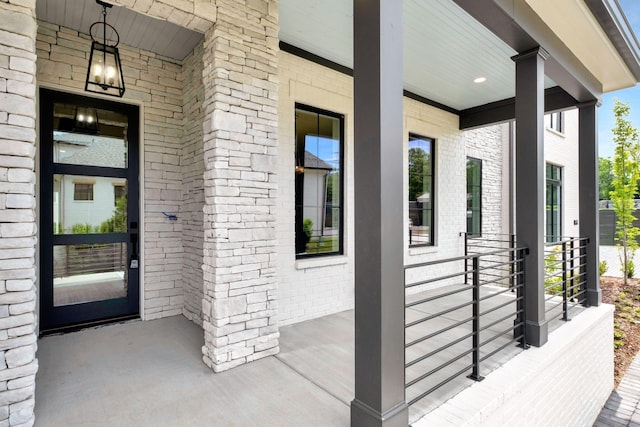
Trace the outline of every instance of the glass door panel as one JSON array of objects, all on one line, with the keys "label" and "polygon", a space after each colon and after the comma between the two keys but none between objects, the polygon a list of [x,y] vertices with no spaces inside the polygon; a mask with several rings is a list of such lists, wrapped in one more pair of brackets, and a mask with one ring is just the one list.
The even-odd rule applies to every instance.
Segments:
[{"label": "glass door panel", "polygon": [[45,332],[116,318],[136,316],[139,312],[138,207],[138,134],[139,124],[138,107],[130,105],[41,89],[41,204],[41,330]]}]

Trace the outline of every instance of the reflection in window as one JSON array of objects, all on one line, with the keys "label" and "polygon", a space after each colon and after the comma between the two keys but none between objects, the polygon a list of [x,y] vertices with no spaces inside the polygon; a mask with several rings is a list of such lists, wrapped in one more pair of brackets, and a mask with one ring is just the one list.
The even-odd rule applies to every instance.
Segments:
[{"label": "reflection in window", "polygon": [[53,223],[54,234],[81,234],[127,232],[127,180],[122,178],[55,174],[53,182]]},{"label": "reflection in window", "polygon": [[343,222],[342,199],[343,182],[342,178],[343,156],[343,117],[329,112],[318,110],[309,107],[297,106],[296,111],[296,122],[295,210],[296,251],[297,257],[313,255],[336,254],[342,253],[342,226]]},{"label": "reflection in window", "polygon": [[74,201],[93,201],[93,183],[74,183]]},{"label": "reflection in window", "polygon": [[549,127],[554,130],[560,133],[564,133],[564,113],[562,112],[557,112],[549,114],[550,125]]},{"label": "reflection in window", "polygon": [[477,236],[481,235],[481,227],[482,183],[482,161],[479,159],[471,158],[467,158],[467,163],[466,167],[467,173],[467,231],[468,235]]},{"label": "reflection in window", "polygon": [[434,163],[434,139],[409,134],[408,164],[409,186],[408,192],[409,208],[409,245],[433,245],[434,241],[433,219],[434,193],[433,177]]},{"label": "reflection in window", "polygon": [[562,212],[561,207],[562,171],[561,167],[547,163],[546,170],[546,242],[555,242],[561,240],[561,216]]}]

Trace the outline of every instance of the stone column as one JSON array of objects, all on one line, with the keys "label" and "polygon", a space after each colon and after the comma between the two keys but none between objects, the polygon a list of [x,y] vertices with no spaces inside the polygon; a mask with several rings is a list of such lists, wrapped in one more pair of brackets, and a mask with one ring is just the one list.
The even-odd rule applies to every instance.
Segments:
[{"label": "stone column", "polygon": [[405,400],[405,308],[403,230],[403,176],[406,172],[403,158],[402,3],[395,0],[354,1],[354,135],[355,215],[357,219],[355,230],[355,397],[351,404],[351,427],[385,427],[408,426],[408,406]]},{"label": "stone column", "polygon": [[203,83],[205,92],[204,153],[205,168],[204,177],[205,204],[204,209],[204,278],[203,323],[205,338],[203,360],[216,372],[277,353],[279,332],[276,320],[276,249],[275,232],[278,80],[277,73],[278,31],[277,0],[217,0],[217,22],[205,35]]},{"label": "stone column", "polygon": [[597,129],[597,101],[579,104],[579,216],[580,237],[585,237],[589,239],[587,246],[586,277],[587,301],[589,305],[596,306],[600,305],[602,300],[599,276],[599,187]]},{"label": "stone column", "polygon": [[35,42],[36,34],[35,1],[5,0],[0,3],[0,425],[34,425],[34,405],[35,377],[38,367],[35,357],[36,345],[36,301],[34,256],[35,252],[35,183],[34,164],[36,131],[35,80],[36,65]]},{"label": "stone column", "polygon": [[516,132],[516,224],[517,245],[529,248],[529,253],[525,262],[525,285],[526,325],[525,330],[527,342],[535,346],[540,346],[547,342],[548,328],[545,312],[544,276],[544,241],[545,229],[544,224],[545,202],[544,198],[545,182],[544,137],[544,62],[548,57],[548,53],[543,48],[537,48],[513,57],[516,64],[516,98],[515,102]]}]

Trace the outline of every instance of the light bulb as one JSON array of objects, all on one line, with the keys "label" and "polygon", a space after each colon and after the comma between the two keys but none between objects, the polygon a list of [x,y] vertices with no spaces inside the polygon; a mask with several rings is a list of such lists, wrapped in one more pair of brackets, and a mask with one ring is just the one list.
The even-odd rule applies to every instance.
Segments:
[{"label": "light bulb", "polygon": [[96,64],[94,67],[94,81],[99,84],[100,83],[102,82],[102,77],[103,69],[101,65],[100,64]]},{"label": "light bulb", "polygon": [[93,117],[90,115],[88,115],[87,118],[87,122],[91,124],[92,122],[93,124]]},{"label": "light bulb", "polygon": [[81,113],[79,114],[78,114],[77,118],[79,122],[83,122],[85,119],[84,115]]},{"label": "light bulb", "polygon": [[109,85],[114,85],[115,77],[115,71],[114,67],[110,66],[109,65],[106,69],[106,75],[107,81]]}]

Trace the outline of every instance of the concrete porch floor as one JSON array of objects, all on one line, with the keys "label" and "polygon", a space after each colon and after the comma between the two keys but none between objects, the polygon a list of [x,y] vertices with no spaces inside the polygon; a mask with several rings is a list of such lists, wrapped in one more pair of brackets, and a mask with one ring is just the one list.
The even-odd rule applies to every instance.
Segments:
[{"label": "concrete porch floor", "polygon": [[[280,354],[215,375],[201,361],[202,329],[181,316],[146,322],[133,322],[112,325],[40,339],[37,356],[40,366],[36,382],[36,417],[38,426],[112,426],[183,426],[349,426],[350,402],[353,398],[354,382],[354,320],[352,310],[280,328]],[[410,407],[410,422],[414,421],[474,383],[462,375]],[[407,310],[407,321],[456,305],[468,298],[467,291],[438,302],[431,302],[427,311],[422,305]],[[440,328],[469,316],[458,310],[425,323],[416,330],[407,329],[407,340]],[[420,389],[409,388],[406,395],[409,399],[467,365],[469,361],[465,357],[420,384]],[[481,374],[485,376],[522,351],[512,345],[481,365]],[[459,348],[452,347],[424,363],[432,367],[463,351],[471,340],[464,340]],[[443,344],[442,338],[407,350],[408,361]],[[453,328],[447,339],[453,339],[469,332],[469,325]],[[488,322],[499,318],[514,307],[510,304],[488,315]],[[407,380],[424,372],[425,365],[407,370]],[[495,332],[502,331],[513,323],[509,319],[490,328]],[[514,293],[498,295],[495,305],[513,299]],[[488,351],[509,340],[505,338],[492,343]]]}]

